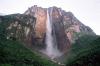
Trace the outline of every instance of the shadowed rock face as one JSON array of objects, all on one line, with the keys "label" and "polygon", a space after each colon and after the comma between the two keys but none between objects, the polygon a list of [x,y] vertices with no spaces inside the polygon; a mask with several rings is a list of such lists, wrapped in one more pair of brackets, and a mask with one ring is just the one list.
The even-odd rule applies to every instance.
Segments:
[{"label": "shadowed rock face", "polygon": [[[57,44],[58,49],[62,52],[68,51],[67,50],[70,46],[73,41],[79,37],[77,36],[81,36],[79,35],[75,35],[80,33],[87,34],[93,34],[94,36],[94,32],[88,27],[83,24],[70,12],[66,12],[63,10],[59,8],[55,7],[52,7],[48,8],[48,9],[50,17],[50,21],[52,24],[52,29],[53,27],[52,32],[52,34],[55,40],[54,39],[55,44]],[[44,43],[46,31],[46,27],[47,13],[47,8],[45,8],[37,7],[36,5],[34,6],[33,6],[27,10],[24,14],[34,16],[36,17],[36,22],[35,29],[36,37],[40,39],[37,39],[41,42],[39,43],[42,43],[42,45],[46,44]]]},{"label": "shadowed rock face", "polygon": [[53,26],[53,34],[55,34],[56,41],[58,48],[60,51],[64,51],[67,50],[70,44],[68,37],[66,36],[64,27],[62,15],[60,13],[59,9],[57,7],[53,7],[48,9],[51,9],[52,13],[51,14],[51,21],[53,24],[52,28]]}]

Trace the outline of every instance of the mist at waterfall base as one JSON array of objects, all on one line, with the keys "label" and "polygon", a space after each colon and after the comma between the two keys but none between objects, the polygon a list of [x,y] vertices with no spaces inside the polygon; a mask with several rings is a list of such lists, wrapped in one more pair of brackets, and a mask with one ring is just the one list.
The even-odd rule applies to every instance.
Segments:
[{"label": "mist at waterfall base", "polygon": [[[49,13],[47,9],[47,15],[46,28],[46,37],[45,41],[46,45],[46,50],[42,52],[51,58],[53,58],[51,59],[59,57],[63,54],[57,49],[57,44],[55,44],[53,35],[52,34],[52,22],[50,20]],[[51,9],[51,11],[52,11],[52,10]],[[51,12],[50,11],[50,13],[51,13]]]}]

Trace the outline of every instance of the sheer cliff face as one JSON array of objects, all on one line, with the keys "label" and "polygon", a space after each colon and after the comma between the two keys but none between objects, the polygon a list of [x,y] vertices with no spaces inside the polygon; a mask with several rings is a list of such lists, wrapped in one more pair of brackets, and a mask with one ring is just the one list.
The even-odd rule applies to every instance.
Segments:
[{"label": "sheer cliff face", "polygon": [[61,13],[59,9],[55,7],[51,7],[53,8],[49,8],[51,12],[50,15],[51,13],[50,18],[51,16],[51,20],[53,27],[52,25],[53,29],[53,33],[55,34],[56,41],[58,48],[60,51],[64,51],[68,49],[70,47],[70,43],[68,37],[66,35],[63,22]]},{"label": "sheer cliff face", "polygon": [[55,45],[57,45],[58,50],[62,52],[66,52],[70,47],[73,42],[81,36],[85,34],[90,34],[95,35],[93,31],[87,26],[86,26],[79,21],[71,12],[65,12],[65,11],[61,9],[56,7],[44,8],[39,7],[35,6],[33,6],[27,10],[24,14],[16,14],[4,16],[0,16],[0,24],[5,24],[4,26],[6,27],[7,33],[7,39],[12,38],[14,39],[15,38],[19,39],[20,41],[25,42],[27,46],[32,47],[36,46],[35,47],[35,48],[44,49],[46,48],[45,40],[46,36],[46,29],[47,13],[47,9],[48,11],[50,22],[51,24],[52,22],[52,35],[54,39],[54,41],[53,39]]},{"label": "sheer cliff face", "polygon": [[[48,8],[48,9],[50,17],[50,22],[52,22],[52,24],[53,32],[52,32],[56,42],[58,46],[58,49],[61,51],[63,51],[70,47],[71,43],[73,43],[75,39],[76,39],[83,34],[94,34],[94,32],[88,27],[83,24],[70,12],[66,12],[63,10],[59,8],[55,7],[52,7]],[[34,16],[36,17],[35,31],[36,35],[37,38],[41,38],[39,40],[43,43],[45,37],[46,29],[47,12],[47,8],[45,8],[37,7],[36,5],[34,6],[33,6],[27,10],[24,14]]]},{"label": "sheer cliff face", "polygon": [[34,6],[34,7],[29,8],[25,13],[25,14],[30,15],[36,17],[36,25],[35,26],[36,34],[38,38],[42,38],[44,36],[43,33],[44,35],[46,28],[45,30],[46,26],[46,22],[47,16],[46,9],[42,9],[44,8]]},{"label": "sheer cliff face", "polygon": [[[66,33],[65,32],[64,25],[62,19],[63,21],[62,16],[58,8],[54,7],[50,7],[52,8],[48,8],[48,10],[50,17],[50,21],[52,24],[52,29],[53,27],[52,32],[53,30],[52,34],[55,40],[54,39],[55,44],[57,44],[58,49],[61,51],[63,51],[69,48],[70,43],[68,38],[67,37]],[[39,39],[43,41],[46,33],[46,27],[47,13],[47,9],[46,9],[39,7],[34,6],[32,7],[28,10],[25,12],[25,14],[35,16],[37,20],[36,21],[35,29],[36,33],[36,37],[41,38]],[[34,9],[36,10],[33,10]]]}]

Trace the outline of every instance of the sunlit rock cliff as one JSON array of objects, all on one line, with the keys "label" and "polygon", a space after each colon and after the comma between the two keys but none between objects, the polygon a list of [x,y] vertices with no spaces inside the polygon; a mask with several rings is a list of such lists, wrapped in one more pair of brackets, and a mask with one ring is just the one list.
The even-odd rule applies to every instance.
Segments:
[{"label": "sunlit rock cliff", "polygon": [[[62,51],[67,51],[67,48],[70,48],[70,46],[74,41],[75,40],[80,36],[84,34],[94,34],[94,33],[91,28],[90,28],[87,26],[86,26],[77,19],[71,12],[67,12],[63,10],[60,8],[53,6],[55,7],[45,8],[39,7],[36,5],[35,5],[31,7],[23,14],[34,16],[36,18],[36,22],[35,29],[36,37],[40,39],[38,40],[42,40],[40,41],[43,42],[45,41],[46,27],[47,14],[47,10],[49,11],[50,21],[52,24],[52,35],[54,36],[55,40],[55,41],[57,44],[59,50]],[[44,42],[43,44],[45,44]]]},{"label": "sunlit rock cliff", "polygon": [[[15,40],[17,39],[25,44],[25,45],[34,49],[43,50],[47,49],[48,43],[47,41],[46,43],[47,35],[47,24],[48,20],[50,22],[51,26],[50,29],[52,29],[50,33],[50,35],[52,38],[53,39],[51,43],[53,43],[52,47],[53,46],[55,48],[54,46],[56,46],[57,50],[63,54],[64,53],[66,53],[71,46],[75,41],[76,40],[81,36],[85,34],[94,35],[95,35],[95,34],[92,29],[87,26],[86,26],[77,19],[73,14],[74,13],[68,12],[67,12],[63,10],[60,8],[54,6],[54,7],[45,8],[39,7],[35,5],[31,7],[26,10],[25,13],[21,14],[15,14],[3,16],[0,16],[0,23],[4,24],[2,26],[7,28],[5,28],[7,32],[7,39],[11,39]],[[49,20],[48,19],[49,16]]]}]

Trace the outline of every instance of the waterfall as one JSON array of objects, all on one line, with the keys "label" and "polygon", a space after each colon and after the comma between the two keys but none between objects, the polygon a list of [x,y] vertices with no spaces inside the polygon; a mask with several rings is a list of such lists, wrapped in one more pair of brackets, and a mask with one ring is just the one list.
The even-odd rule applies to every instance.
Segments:
[{"label": "waterfall", "polygon": [[58,51],[57,46],[54,45],[56,45],[54,41],[54,39],[52,33],[53,35],[52,31],[53,33],[52,28],[52,23],[50,19],[50,16],[47,8],[47,16],[46,29],[46,37],[45,41],[46,45],[46,53],[49,57],[54,58],[61,55],[62,54]]},{"label": "waterfall", "polygon": [[47,16],[46,29],[46,47],[47,45],[46,50],[48,55],[51,56],[52,56],[54,48],[53,46],[53,42],[52,29],[52,23],[50,22],[50,18],[48,13],[48,9],[47,11]]}]

